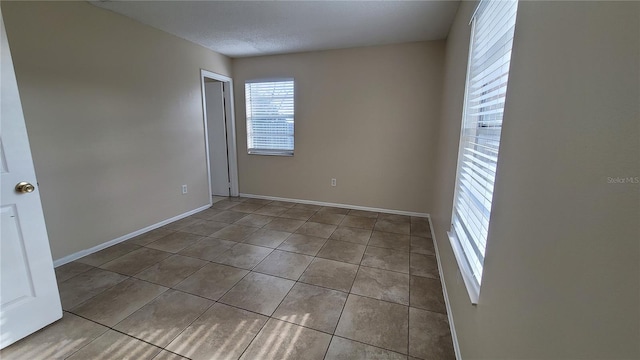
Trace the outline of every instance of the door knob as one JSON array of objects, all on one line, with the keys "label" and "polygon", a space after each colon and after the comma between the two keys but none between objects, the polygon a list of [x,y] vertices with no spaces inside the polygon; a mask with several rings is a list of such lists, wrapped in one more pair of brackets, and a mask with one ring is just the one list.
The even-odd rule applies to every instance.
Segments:
[{"label": "door knob", "polygon": [[25,182],[19,182],[15,187],[16,192],[23,193],[30,193],[34,191],[36,189],[35,188],[31,183]]}]

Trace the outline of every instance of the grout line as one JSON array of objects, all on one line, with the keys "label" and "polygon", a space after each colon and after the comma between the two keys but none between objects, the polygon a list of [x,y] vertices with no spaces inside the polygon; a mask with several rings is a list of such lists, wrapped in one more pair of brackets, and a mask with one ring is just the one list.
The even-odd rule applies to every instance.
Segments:
[{"label": "grout line", "polygon": [[[105,334],[110,331],[113,331],[121,334],[136,340],[143,342],[152,346],[160,349],[160,352],[165,349],[157,345],[151,343],[147,341],[123,332],[114,328],[114,327],[103,324],[81,315],[73,313],[69,311],[66,311],[76,316],[99,325],[107,329],[99,335],[88,343],[83,346],[64,358],[66,359],[72,356],[81,350],[97,340],[97,339]],[[166,350],[170,352],[172,351]],[[178,355],[180,354],[175,354]]]},{"label": "grout line", "polygon": [[[192,320],[188,325],[167,343],[163,349],[164,350],[180,356],[183,357],[188,358],[187,356],[179,354],[167,349],[166,347],[168,346],[180,336],[191,326],[199,319],[217,303],[217,301],[214,301],[210,299],[206,299],[212,302],[206,309]],[[194,295],[189,293],[183,292],[179,290],[174,289],[170,289],[172,290],[181,292],[187,294],[192,295]]]},{"label": "grout line", "polygon": [[[123,282],[132,278],[131,276],[127,276],[126,278],[107,288],[106,288],[100,292],[93,296],[77,304],[70,309],[66,310],[63,309],[63,311],[66,311],[74,314],[79,316],[81,315],[76,314],[73,310],[93,299],[107,291],[112,289]],[[125,275],[120,274],[113,272],[113,273],[118,275],[125,276]],[[108,271],[110,270],[99,269],[104,271]]]},{"label": "grout line", "polygon": [[[268,316],[267,319],[256,333],[251,340],[243,350],[239,357],[237,358],[239,359],[243,356],[246,351],[252,344],[261,332],[266,326],[270,318],[272,317]],[[233,307],[246,311],[250,310],[242,309],[234,306]],[[222,303],[220,303],[228,306],[232,306],[227,304]],[[264,314],[260,314],[258,315],[265,316]]]},{"label": "grout line", "polygon": [[69,311],[63,310],[63,312],[66,312],[91,322],[97,324],[106,328],[106,330],[98,335],[93,339],[83,346],[77,349],[71,353],[65,356],[65,360],[66,359],[72,356],[87,346],[106,333],[110,330],[110,327],[108,327],[104,325],[76,314]]},{"label": "grout line", "polygon": [[411,298],[411,274],[409,274],[409,284],[408,297],[408,301],[409,305],[407,309],[407,354],[409,354],[410,350],[410,323],[411,319],[410,318]]},{"label": "grout line", "polygon": [[333,337],[338,337],[338,338],[354,342],[379,349],[401,355],[405,357],[407,357],[411,355],[400,353],[396,351],[388,349],[375,345],[370,344],[357,340],[338,335],[333,335]]},{"label": "grout line", "polygon": [[[96,268],[95,266],[81,263],[83,265],[85,265],[91,267],[90,269],[85,270],[70,277],[64,280],[59,282],[57,281],[58,288],[62,283],[64,283],[74,278],[87,272]],[[61,267],[63,266],[65,265],[61,265]],[[57,279],[57,274],[56,277]]]}]

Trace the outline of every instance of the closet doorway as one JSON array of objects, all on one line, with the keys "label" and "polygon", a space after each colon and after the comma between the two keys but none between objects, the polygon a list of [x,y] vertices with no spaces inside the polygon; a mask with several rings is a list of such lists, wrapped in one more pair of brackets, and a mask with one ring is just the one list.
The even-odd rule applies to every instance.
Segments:
[{"label": "closet doorway", "polygon": [[210,196],[238,196],[237,160],[235,127],[233,103],[233,84],[231,78],[205,70],[201,70],[201,78],[205,134],[205,145],[207,157],[207,168],[209,179]]}]

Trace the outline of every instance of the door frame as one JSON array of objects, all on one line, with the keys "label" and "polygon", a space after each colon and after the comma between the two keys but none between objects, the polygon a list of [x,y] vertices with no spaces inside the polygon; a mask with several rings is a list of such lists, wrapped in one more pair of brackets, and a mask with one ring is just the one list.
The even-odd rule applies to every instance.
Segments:
[{"label": "door frame", "polygon": [[226,128],[227,150],[229,178],[230,185],[229,194],[235,197],[239,196],[237,156],[235,120],[233,81],[230,77],[212,72],[204,69],[200,69],[200,76],[202,99],[204,128],[205,130],[205,144],[206,162],[209,190],[208,188],[210,204],[213,200],[213,194],[211,188],[212,183],[210,157],[208,124],[206,103],[205,78],[216,80],[223,83],[223,96],[225,104],[225,118]]}]

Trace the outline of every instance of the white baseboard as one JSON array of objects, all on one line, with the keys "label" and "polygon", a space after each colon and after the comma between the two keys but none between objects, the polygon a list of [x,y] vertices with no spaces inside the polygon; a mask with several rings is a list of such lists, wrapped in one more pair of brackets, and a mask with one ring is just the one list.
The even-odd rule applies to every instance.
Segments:
[{"label": "white baseboard", "polygon": [[250,194],[240,193],[239,196],[241,197],[261,199],[277,201],[281,201],[305,204],[351,209],[384,213],[402,215],[427,218],[430,214],[425,213],[405,211],[370,207],[337,203],[333,203],[309,200],[287,198]]},{"label": "white baseboard", "polygon": [[181,219],[207,209],[212,206],[209,204],[193,210],[192,210],[157,223],[114,239],[103,243],[88,249],[82,250],[53,261],[54,267],[57,267],[68,263],[90,254],[97,252],[106,248],[130,239],[134,237],[158,228],[167,224]]},{"label": "white baseboard", "polygon": [[428,218],[429,223],[437,261],[441,284],[443,292],[447,313],[452,339],[456,359],[461,360],[462,358],[461,354],[453,317],[452,311],[444,278],[443,270],[440,256],[432,222],[430,216]]}]

